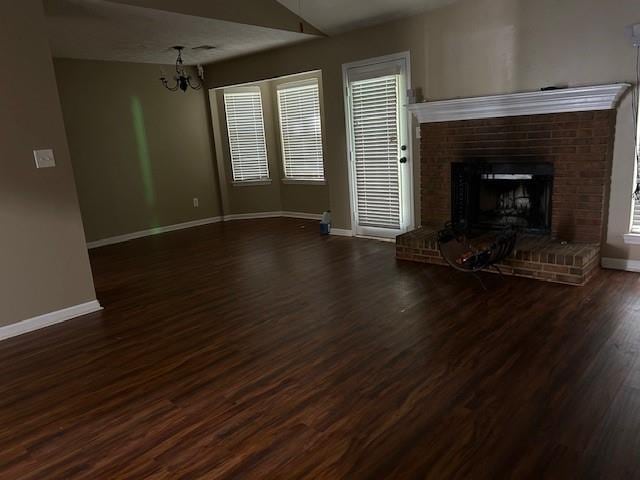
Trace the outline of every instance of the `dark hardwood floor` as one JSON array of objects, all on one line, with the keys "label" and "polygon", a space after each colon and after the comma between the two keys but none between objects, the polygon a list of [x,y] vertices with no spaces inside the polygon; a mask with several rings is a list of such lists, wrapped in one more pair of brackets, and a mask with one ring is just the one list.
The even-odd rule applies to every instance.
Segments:
[{"label": "dark hardwood floor", "polygon": [[396,262],[392,243],[318,236],[316,222],[272,219],[212,225],[98,249],[90,252],[97,289],[104,311],[0,343],[0,479],[339,479],[448,478],[501,479],[640,478],[640,275],[604,270],[584,289],[486,274],[491,291],[484,293],[474,280],[448,268]]}]

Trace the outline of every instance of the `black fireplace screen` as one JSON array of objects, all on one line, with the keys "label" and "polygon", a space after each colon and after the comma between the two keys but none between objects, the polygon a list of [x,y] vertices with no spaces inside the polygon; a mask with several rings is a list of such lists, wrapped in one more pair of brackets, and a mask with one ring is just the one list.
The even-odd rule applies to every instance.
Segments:
[{"label": "black fireplace screen", "polygon": [[487,230],[500,229],[511,225],[523,231],[545,233],[550,231],[551,221],[551,199],[553,184],[553,165],[548,163],[509,163],[501,162],[489,163],[461,162],[452,164],[452,219],[454,223],[465,226],[471,229]]}]

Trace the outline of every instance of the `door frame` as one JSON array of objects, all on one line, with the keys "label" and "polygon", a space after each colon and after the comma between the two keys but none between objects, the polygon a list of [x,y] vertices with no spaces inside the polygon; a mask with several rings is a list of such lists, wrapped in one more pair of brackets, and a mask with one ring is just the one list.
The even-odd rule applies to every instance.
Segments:
[{"label": "door frame", "polygon": [[[345,116],[346,140],[346,150],[348,166],[348,173],[351,227],[352,235],[372,238],[368,235],[360,235],[356,232],[358,227],[356,219],[357,198],[355,186],[355,163],[352,157],[353,137],[351,126],[351,111],[349,97],[349,70],[354,68],[372,66],[379,64],[396,61],[404,61],[406,67],[405,90],[411,89],[411,73],[410,50],[342,64],[343,88],[343,96]],[[412,115],[405,104],[401,104],[400,123],[400,128],[404,127],[407,140],[407,163],[406,174],[408,178],[399,180],[405,187],[402,192],[401,208],[406,218],[406,225],[401,225],[401,232],[412,230],[415,225],[413,144],[412,129]],[[403,98],[407,98],[406,91]],[[375,230],[372,226],[369,230]]]}]

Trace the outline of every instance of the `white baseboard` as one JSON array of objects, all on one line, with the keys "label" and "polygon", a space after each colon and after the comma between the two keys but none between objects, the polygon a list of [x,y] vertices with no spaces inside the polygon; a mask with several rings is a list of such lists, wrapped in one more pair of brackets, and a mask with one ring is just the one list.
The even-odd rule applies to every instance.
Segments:
[{"label": "white baseboard", "polygon": [[603,257],[601,260],[601,264],[603,268],[621,270],[633,272],[640,272],[640,261],[636,260],[621,259],[615,258],[609,258]]},{"label": "white baseboard", "polygon": [[319,220],[323,217],[321,214],[314,214],[302,212],[278,211],[273,211],[269,212],[260,212],[241,214],[224,215],[224,221],[257,219],[286,217],[289,218],[295,218],[315,220]]},{"label": "white baseboard", "polygon": [[155,228],[131,233],[103,239],[87,243],[87,247],[91,249],[124,242],[135,239],[169,232],[184,229],[210,224],[222,221],[222,217],[210,217],[208,218]]},{"label": "white baseboard", "polygon": [[271,218],[282,217],[281,212],[277,211],[273,211],[271,212],[260,212],[240,214],[236,214],[226,215],[223,217],[223,221],[243,220],[258,219]]},{"label": "white baseboard", "polygon": [[354,235],[352,230],[346,229],[331,228],[330,233],[332,235],[338,236],[353,237]]},{"label": "white baseboard", "polygon": [[322,214],[315,214],[303,212],[298,212],[285,211],[281,212],[281,217],[302,219],[315,220],[320,221],[322,218]]},{"label": "white baseboard", "polygon": [[97,300],[96,300],[45,314],[2,327],[0,327],[0,341],[36,330],[40,329],[69,320],[76,317],[102,310],[101,306]]},{"label": "white baseboard", "polygon": [[357,235],[350,229],[341,229],[331,228],[330,233],[331,235],[349,237],[356,237],[361,239],[365,239],[385,242],[390,243],[396,243],[396,238],[390,238],[380,237],[361,235]]},{"label": "white baseboard", "polygon": [[92,249],[104,246],[121,243],[131,240],[154,235],[205,225],[226,221],[255,219],[284,217],[314,220],[320,220],[323,215],[301,212],[279,211],[274,211],[270,212],[258,212],[254,213],[226,215],[223,217],[213,217],[150,229],[89,242],[87,244],[88,249]]}]

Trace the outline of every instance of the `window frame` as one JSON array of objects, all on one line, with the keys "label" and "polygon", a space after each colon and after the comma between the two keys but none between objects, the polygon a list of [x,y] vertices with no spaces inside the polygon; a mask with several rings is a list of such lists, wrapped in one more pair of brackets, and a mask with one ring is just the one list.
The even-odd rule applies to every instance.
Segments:
[{"label": "window frame", "polygon": [[[283,176],[281,180],[282,184],[315,185],[326,185],[325,149],[323,112],[322,97],[322,87],[320,78],[315,77],[304,79],[284,82],[276,85],[274,90],[276,106],[276,110],[275,115],[277,119],[278,137],[280,148],[282,171]],[[282,108],[280,92],[289,89],[302,88],[300,87],[315,86],[317,90],[318,110],[320,130],[320,140],[322,171],[322,177],[299,177],[287,175],[287,155],[285,149],[285,142],[282,118]]]},{"label": "window frame", "polygon": [[[634,220],[636,209],[640,207],[640,200],[636,200],[634,196],[632,196],[631,205],[631,209],[628,232],[624,236],[624,240],[625,244],[640,245],[640,225],[635,225]],[[635,192],[637,187],[640,183],[640,121],[635,126],[636,129],[634,151],[634,171],[633,180],[634,180],[632,192]],[[640,105],[633,105],[632,108],[638,108],[636,119],[640,116]]]},{"label": "window frame", "polygon": [[[243,86],[222,89],[223,100],[226,134],[228,146],[232,185],[237,186],[252,186],[269,185],[272,183],[271,174],[269,163],[269,151],[267,143],[267,131],[265,121],[264,97],[260,86]],[[246,178],[236,179],[236,172],[234,168],[234,151],[232,143],[227,100],[227,96],[247,94],[255,94],[257,93],[260,99],[260,113],[264,154],[264,159],[266,171],[266,177],[262,176],[253,178]]]}]

